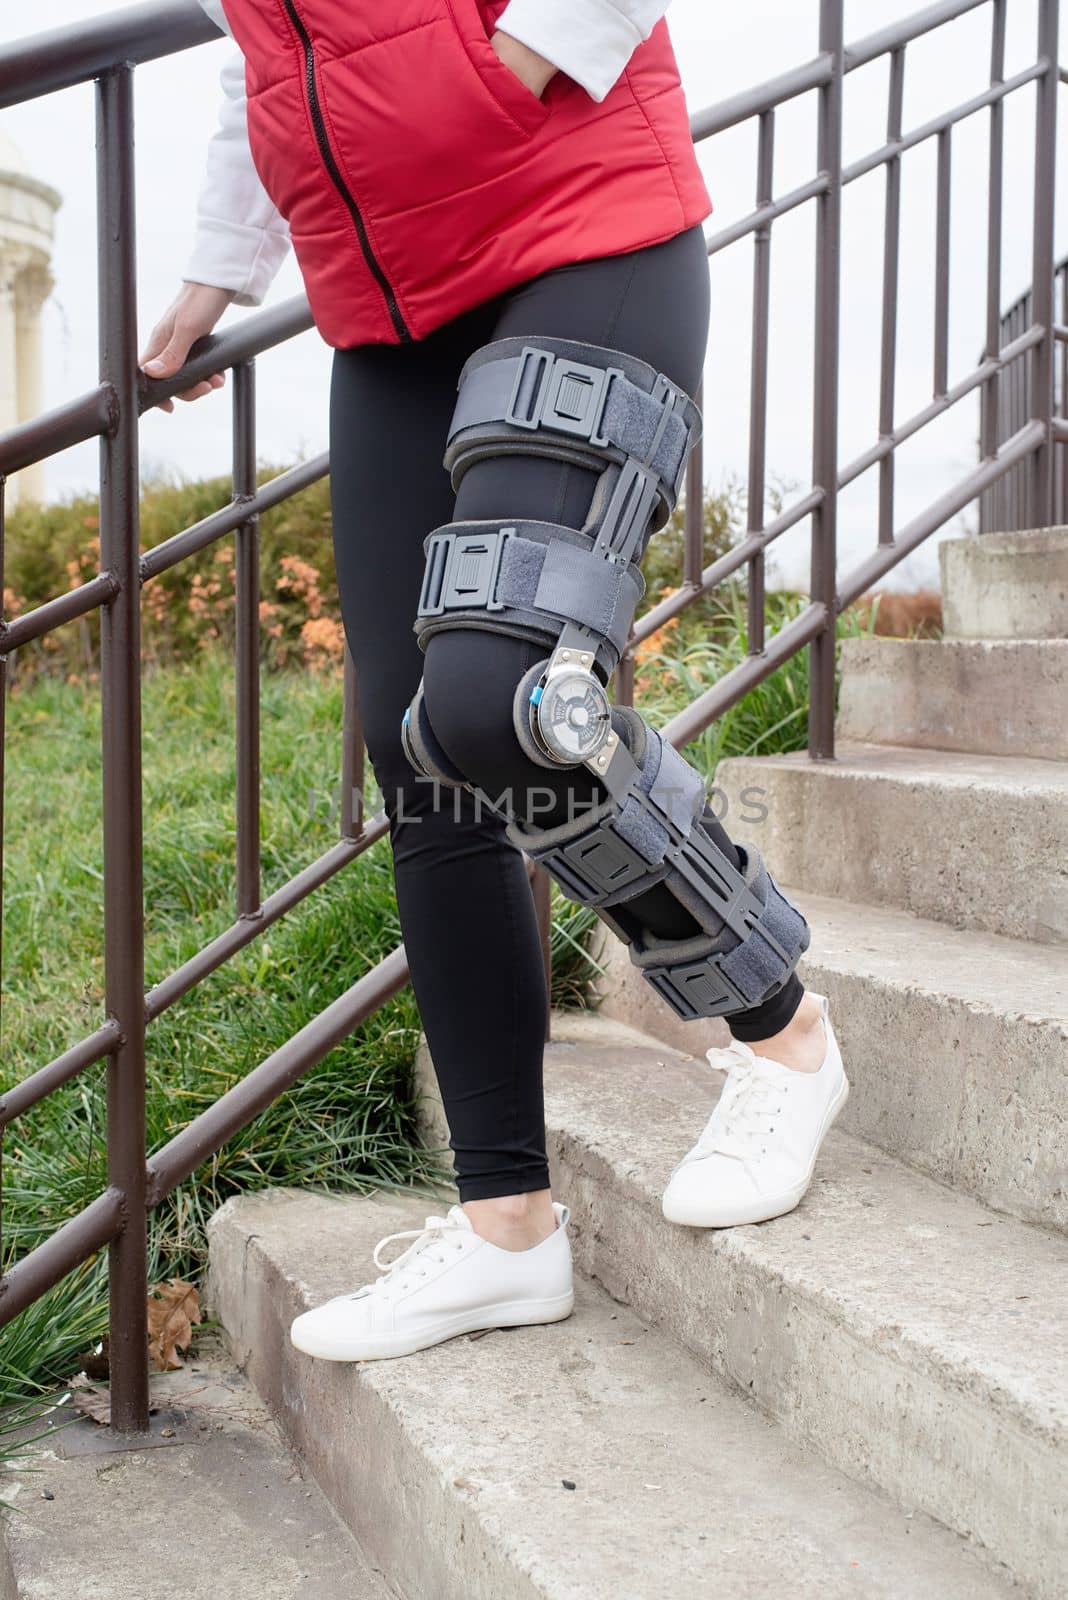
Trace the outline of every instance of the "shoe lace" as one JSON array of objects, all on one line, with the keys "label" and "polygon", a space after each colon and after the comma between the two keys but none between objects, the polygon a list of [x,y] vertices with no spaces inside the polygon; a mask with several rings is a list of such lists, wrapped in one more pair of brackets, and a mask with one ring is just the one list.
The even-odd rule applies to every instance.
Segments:
[{"label": "shoe lace", "polygon": [[774,1118],[782,1112],[783,1085],[761,1072],[759,1059],[750,1051],[739,1051],[736,1042],[729,1047],[709,1050],[706,1055],[712,1067],[727,1071],[727,1079],[720,1099],[696,1144],[684,1160],[695,1160],[716,1153],[744,1160],[754,1155],[756,1143],[774,1131]]},{"label": "shoe lace", "polygon": [[[450,1252],[463,1250],[463,1231],[450,1217],[427,1216],[423,1228],[398,1231],[382,1238],[374,1247],[373,1260],[382,1274],[373,1282],[340,1299],[354,1299],[365,1295],[395,1292],[406,1287],[414,1277],[428,1276],[426,1262],[444,1264]],[[403,1240],[413,1241],[407,1248],[390,1262],[383,1261],[381,1253],[390,1245]]]}]

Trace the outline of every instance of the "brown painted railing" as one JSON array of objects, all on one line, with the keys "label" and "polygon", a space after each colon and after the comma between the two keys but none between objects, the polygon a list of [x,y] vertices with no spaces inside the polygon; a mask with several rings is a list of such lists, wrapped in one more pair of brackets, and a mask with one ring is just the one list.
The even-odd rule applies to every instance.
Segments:
[{"label": "brown painted railing", "polygon": [[[1016,465],[981,496],[979,529],[981,533],[1021,531],[1031,527],[1026,461]],[[1057,264],[1054,285],[1054,336],[1058,345],[1054,356],[1052,416],[1063,440],[1068,429],[1068,257]],[[1028,419],[1031,400],[1031,354],[1029,350],[1014,366],[996,396],[984,393],[984,405],[996,403],[995,437],[999,446],[1019,430]],[[1000,338],[1001,349],[1008,347],[1032,324],[1034,315],[1032,294],[1028,289],[1001,317]],[[1054,452],[1052,504],[1048,520],[1053,525],[1068,525],[1068,450]],[[984,415],[982,432],[989,426]]]},{"label": "brown painted railing", "polygon": [[[1021,493],[1032,525],[1052,518],[1055,446],[1068,440],[1068,425],[1052,409],[1055,342],[1053,237],[1059,0],[1041,0],[1035,62],[1006,80],[1003,71],[1008,0],[941,0],[845,49],[842,0],[819,0],[819,54],[768,83],[693,116],[698,142],[754,118],[759,128],[754,211],[709,238],[710,255],[752,236],[754,261],[747,530],[732,551],[703,568],[703,472],[699,452],[688,466],[684,570],[680,589],[640,620],[618,674],[617,696],[630,698],[635,646],[733,572],[748,570],[749,656],[667,725],[671,742],[682,746],[806,644],[810,647],[810,753],[832,758],[836,615],[953,515],[1019,466],[1026,471]],[[146,1161],[144,1049],[148,1023],[388,831],[386,817],[361,817],[363,752],[352,663],[346,659],[341,823],[339,843],[263,902],[259,868],[258,516],[328,472],[325,455],[256,487],[254,358],[311,325],[303,297],[246,318],[239,327],[203,342],[178,378],[147,384],[136,369],[132,79],[136,64],[207,41],[216,32],[192,0],[165,0],[12,44],[0,54],[0,108],[96,79],[100,376],[98,388],[0,437],[0,477],[91,437],[101,441],[101,572],[86,584],[0,626],[0,673],[16,647],[98,607],[103,612],[101,678],[103,704],[105,1024],[9,1091],[0,1104],[0,1130],[52,1091],[102,1060],[107,1060],[108,1182],[104,1192],[0,1278],[0,1326],[103,1246],[109,1248],[112,1427],[130,1433],[147,1427],[146,1213],[408,979],[403,947],[396,950]],[[237,902],[234,925],[146,995],[144,991],[139,602],[142,585],[230,532],[236,538]],[[770,260],[773,221],[810,201],[817,209],[812,483],[793,505],[764,522]],[[142,556],[138,522],[138,418],[145,409],[221,368],[234,369],[231,503]],[[839,281],[842,194],[850,183],[881,166],[887,173],[879,433],[871,448],[845,466],[838,461]],[[894,408],[901,162],[907,150],[937,140],[940,206],[936,240],[936,304],[932,398],[918,413],[898,422]],[[967,378],[948,383],[949,209],[953,127],[984,111],[989,117],[989,216],[983,357]],[[1035,85],[1033,274],[1029,308],[1007,344],[1000,338],[1002,103],[1030,83]],[[906,52],[911,41],[983,5],[991,13],[991,81],[982,92],[915,129],[901,126]],[[978,388],[985,398],[980,465],[901,529],[893,525],[896,447]],[[764,628],[764,560],[774,539],[811,518],[811,603],[770,639]],[[843,168],[841,100],[849,72],[882,56],[890,61],[886,143]],[[815,176],[789,193],[773,193],[773,154],[776,108],[808,92],[819,97]],[[836,578],[837,491],[871,468],[880,474],[878,541],[874,552],[844,577]],[[1029,359],[1027,399],[1010,436],[998,439],[998,395],[1025,355]],[[533,876],[545,950],[548,943],[548,880],[540,870]]]}]

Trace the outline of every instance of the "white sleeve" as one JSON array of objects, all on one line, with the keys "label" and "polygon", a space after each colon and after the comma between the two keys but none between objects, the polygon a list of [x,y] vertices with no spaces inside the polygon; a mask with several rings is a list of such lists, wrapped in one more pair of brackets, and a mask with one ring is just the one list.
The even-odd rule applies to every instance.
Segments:
[{"label": "white sleeve", "polygon": [[668,0],[510,0],[495,25],[553,63],[561,71],[581,84],[595,101],[602,101],[617,81],[637,45],[646,39],[667,9]]},{"label": "white sleeve", "polygon": [[[219,77],[223,93],[218,126],[208,145],[205,170],[198,197],[195,243],[183,276],[187,280],[235,290],[235,304],[252,306],[259,305],[289,250],[289,228],[266,192],[253,163],[247,132],[244,57],[238,52],[226,60]],[[226,25],[218,0],[201,0],[205,10],[222,28]]]}]

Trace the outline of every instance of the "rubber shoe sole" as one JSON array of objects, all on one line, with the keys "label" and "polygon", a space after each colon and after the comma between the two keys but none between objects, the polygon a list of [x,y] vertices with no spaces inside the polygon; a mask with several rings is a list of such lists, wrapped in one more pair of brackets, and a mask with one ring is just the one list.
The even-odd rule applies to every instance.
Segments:
[{"label": "rubber shoe sole", "polygon": [[749,1207],[723,1207],[692,1205],[688,1207],[669,1204],[666,1194],[662,1207],[665,1219],[686,1226],[715,1228],[739,1226],[764,1222],[789,1213],[797,1207],[810,1186],[817,1159],[825,1137],[848,1098],[850,1086],[845,1074],[837,1094],[828,1107],[820,1127],[819,1136],[807,1174],[800,1183],[777,1195],[755,1197]]},{"label": "rubber shoe sole", "polygon": [[432,1329],[427,1328],[406,1338],[394,1335],[362,1340],[330,1339],[299,1327],[302,1318],[296,1319],[290,1330],[291,1343],[299,1350],[319,1359],[341,1362],[386,1359],[410,1355],[464,1334],[506,1327],[528,1326],[565,1320],[574,1311],[574,1290],[564,1295],[536,1301],[502,1303],[478,1308],[443,1319]]}]

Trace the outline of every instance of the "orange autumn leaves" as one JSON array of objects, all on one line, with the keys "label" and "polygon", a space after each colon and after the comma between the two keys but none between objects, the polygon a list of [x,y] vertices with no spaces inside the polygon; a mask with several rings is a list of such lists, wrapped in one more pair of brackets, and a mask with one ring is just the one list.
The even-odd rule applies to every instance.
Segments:
[{"label": "orange autumn leaves", "polygon": [[[235,623],[235,567],[233,546],[230,540],[200,560],[197,570],[167,574],[143,585],[141,615],[141,659],[147,664],[164,665],[218,645],[232,649]],[[334,594],[326,594],[320,569],[294,553],[280,556],[275,573],[262,571],[259,610],[262,661],[269,669],[302,668],[317,673],[336,672],[343,661],[345,640]],[[63,676],[69,684],[92,683],[99,680],[99,617],[94,612],[46,635],[15,653],[11,685],[26,683],[42,672]],[[100,572],[100,539],[95,533],[77,554],[63,562],[68,590],[78,588]],[[8,620],[32,609],[38,602],[10,584],[3,589],[3,615]]]},{"label": "orange autumn leaves", "polygon": [[[147,1306],[148,1334],[148,1353],[152,1370],[159,1373],[180,1370],[184,1364],[181,1352],[188,1352],[193,1338],[193,1328],[202,1321],[199,1293],[195,1286],[184,1280],[174,1278],[150,1285]],[[110,1423],[111,1409],[109,1341],[105,1333],[102,1351],[87,1352],[81,1357],[82,1371],[69,1381],[70,1397],[75,1411],[104,1427]],[[150,1411],[157,1411],[157,1402],[150,1398]]]},{"label": "orange autumn leaves", "polygon": [[[669,651],[678,632],[679,620],[678,616],[671,618],[652,634],[637,645],[633,653],[635,670],[634,685],[636,695],[650,694],[663,685],[671,674],[670,664],[658,659]],[[663,601],[677,592],[677,586],[663,584],[658,592],[658,600]]]},{"label": "orange autumn leaves", "polygon": [[165,1283],[151,1285],[148,1301],[149,1355],[156,1371],[176,1370],[184,1366],[178,1350],[187,1350],[192,1340],[192,1328],[202,1320],[198,1290],[194,1286],[180,1279],[172,1279]]},{"label": "orange autumn leaves", "polygon": [[[344,636],[340,621],[324,613],[324,600],[318,568],[296,555],[282,555],[279,561],[279,572],[272,585],[277,599],[260,598],[259,619],[271,666],[303,665],[313,671],[322,671],[340,664],[343,658]],[[198,641],[203,648],[226,637],[232,627],[235,575],[232,551],[227,547],[214,551],[212,574],[195,573],[188,598],[189,613],[199,625]],[[294,624],[298,628],[299,652],[295,661],[292,638]]]}]

